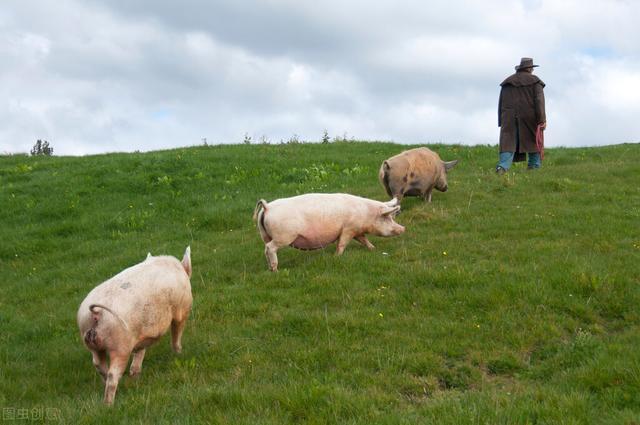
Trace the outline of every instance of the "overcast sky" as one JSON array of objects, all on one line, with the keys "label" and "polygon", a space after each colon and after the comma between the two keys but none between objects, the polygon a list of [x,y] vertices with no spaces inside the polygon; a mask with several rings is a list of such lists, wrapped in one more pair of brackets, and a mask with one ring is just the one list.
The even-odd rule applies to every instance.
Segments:
[{"label": "overcast sky", "polygon": [[150,150],[201,144],[241,143],[246,133],[256,141],[264,137],[275,144],[297,135],[300,140],[319,141],[325,128],[331,136],[405,143],[497,144],[497,102],[500,82],[512,72],[522,56],[531,56],[540,67],[534,72],[547,84],[547,146],[588,146],[640,141],[640,1],[632,0],[430,0],[318,1],[296,0],[190,0],[184,1],[84,0],[2,0],[0,7],[0,153],[27,152],[38,138],[48,140],[60,156],[119,151]]}]

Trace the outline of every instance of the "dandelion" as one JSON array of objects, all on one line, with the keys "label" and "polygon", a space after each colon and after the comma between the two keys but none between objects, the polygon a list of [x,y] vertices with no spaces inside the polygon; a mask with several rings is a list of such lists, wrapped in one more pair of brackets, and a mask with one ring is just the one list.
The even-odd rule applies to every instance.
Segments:
[{"label": "dandelion", "polygon": [[445,256],[447,256],[448,255],[446,251],[444,251],[441,253]]},{"label": "dandelion", "polygon": [[383,318],[384,316],[382,312],[380,312],[379,315],[379,317]]}]

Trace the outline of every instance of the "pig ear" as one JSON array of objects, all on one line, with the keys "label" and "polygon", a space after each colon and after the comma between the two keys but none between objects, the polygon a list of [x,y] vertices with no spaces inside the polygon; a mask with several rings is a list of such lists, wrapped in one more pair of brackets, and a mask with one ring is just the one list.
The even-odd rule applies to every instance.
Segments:
[{"label": "pig ear", "polygon": [[393,199],[389,201],[384,203],[386,205],[390,207],[395,207],[393,206],[399,205],[399,201],[398,201],[397,197],[394,197]]},{"label": "pig ear", "polygon": [[387,160],[383,161],[383,167],[385,170],[389,170],[390,168],[390,166]]},{"label": "pig ear", "polygon": [[393,215],[399,211],[401,207],[399,206],[395,206],[393,207],[385,207],[382,211],[381,216],[386,216]]},{"label": "pig ear", "polygon": [[191,259],[190,255],[191,249],[190,251],[190,246],[188,246],[185,251],[184,256],[181,263],[183,267],[189,278],[191,277],[192,273]]},{"label": "pig ear", "polygon": [[447,170],[447,171],[454,167],[458,162],[458,160],[452,160],[454,161],[443,162],[444,166],[445,166],[445,170]]}]

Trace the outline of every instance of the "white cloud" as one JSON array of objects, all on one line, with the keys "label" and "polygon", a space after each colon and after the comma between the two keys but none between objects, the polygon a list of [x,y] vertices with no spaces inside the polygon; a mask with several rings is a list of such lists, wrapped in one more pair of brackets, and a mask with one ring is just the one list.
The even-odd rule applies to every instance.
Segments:
[{"label": "white cloud", "polygon": [[597,92],[604,106],[614,113],[620,110],[640,111],[640,92],[636,91],[640,88],[640,72],[635,69],[607,68],[609,69],[597,69],[602,75],[596,78],[593,82],[598,88]]}]

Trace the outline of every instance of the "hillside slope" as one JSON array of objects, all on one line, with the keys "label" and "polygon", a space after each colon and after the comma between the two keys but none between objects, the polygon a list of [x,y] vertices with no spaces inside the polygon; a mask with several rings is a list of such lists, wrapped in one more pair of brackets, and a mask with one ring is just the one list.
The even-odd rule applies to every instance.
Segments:
[{"label": "hillside slope", "polygon": [[[542,170],[527,172],[521,164],[502,178],[494,174],[496,147],[430,146],[446,160],[461,160],[449,175],[449,192],[435,192],[431,205],[410,197],[397,220],[408,228],[400,238],[370,238],[377,249],[371,253],[353,241],[341,258],[334,255],[334,246],[311,252],[281,249],[279,274],[268,273],[261,240],[250,217],[256,202],[308,192],[344,192],[386,200],[376,175],[382,160],[408,147],[400,144],[354,143],[193,147],[159,152],[81,157],[0,156],[0,407],[12,409],[53,409],[65,423],[161,422],[174,423],[432,423],[455,424],[500,423],[640,423],[640,163],[640,144],[578,149],[548,149]],[[101,405],[103,385],[78,334],[74,314],[91,288],[151,253],[181,256],[187,244],[192,247],[194,308],[184,335],[182,356],[172,354],[168,337],[148,350],[140,379],[123,378],[112,410]]]}]

